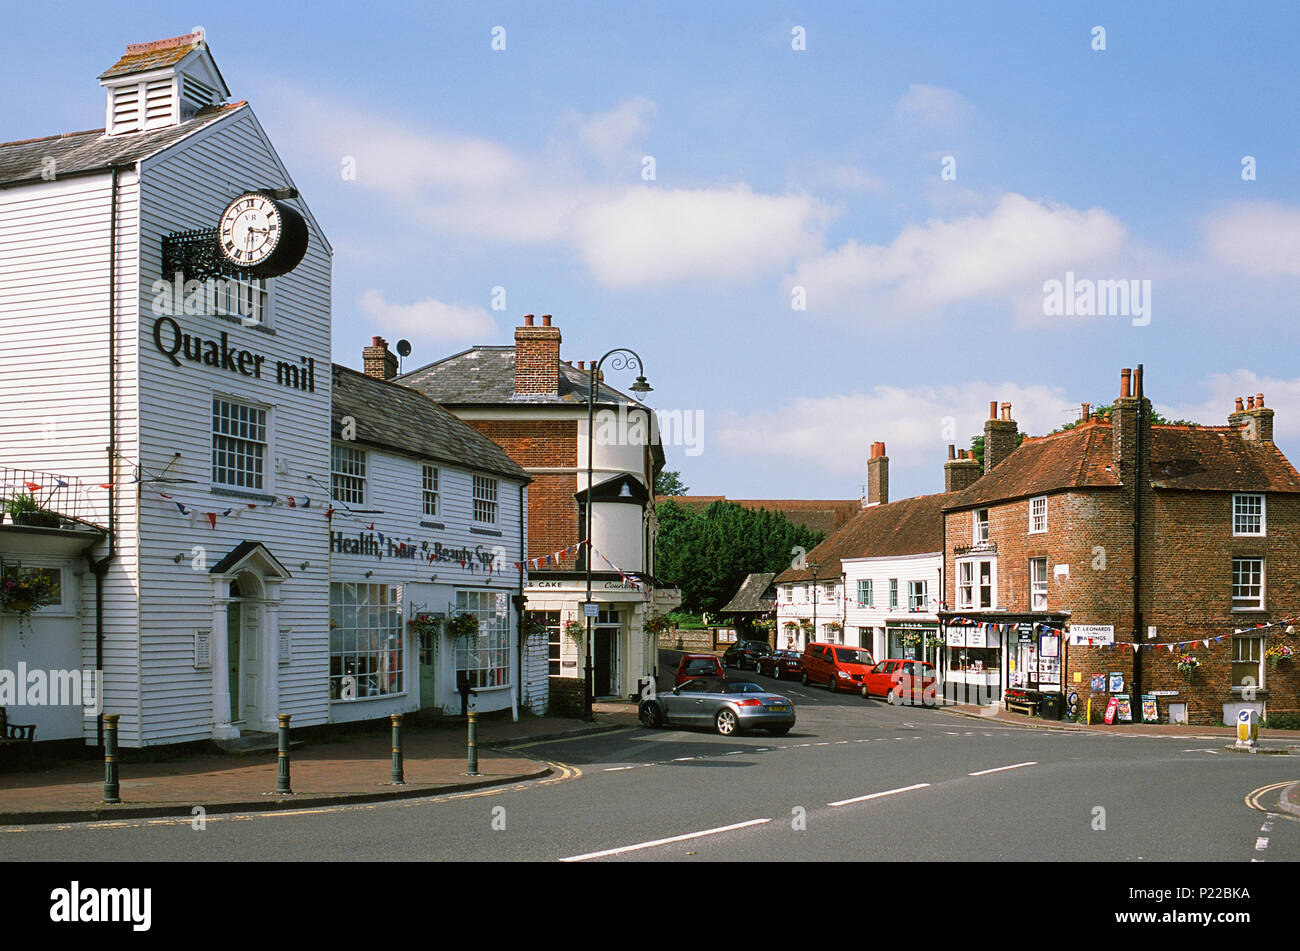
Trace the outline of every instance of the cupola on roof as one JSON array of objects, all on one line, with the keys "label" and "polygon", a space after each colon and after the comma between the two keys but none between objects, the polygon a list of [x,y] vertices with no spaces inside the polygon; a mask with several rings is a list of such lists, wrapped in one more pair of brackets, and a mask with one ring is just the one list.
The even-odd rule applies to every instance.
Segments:
[{"label": "cupola on roof", "polygon": [[208,49],[203,31],[198,30],[189,34],[151,42],[128,45],[122,57],[98,78],[107,91],[105,132],[110,135],[144,131],[177,125],[205,108],[222,103],[231,94]]}]

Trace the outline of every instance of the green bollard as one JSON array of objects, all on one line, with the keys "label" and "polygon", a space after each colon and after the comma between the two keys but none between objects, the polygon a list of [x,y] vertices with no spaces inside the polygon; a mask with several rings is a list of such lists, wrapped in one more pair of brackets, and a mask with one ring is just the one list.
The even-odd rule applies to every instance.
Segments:
[{"label": "green bollard", "polygon": [[279,714],[277,717],[279,726],[278,761],[278,770],[276,795],[289,795],[293,793],[290,784],[290,757],[289,726],[291,715]]},{"label": "green bollard", "polygon": [[104,786],[104,802],[108,804],[116,804],[121,802],[120,796],[119,771],[117,758],[118,750],[118,723],[120,715],[116,714],[104,714],[105,775]]},{"label": "green bollard", "polygon": [[472,709],[468,713],[468,753],[467,776],[479,776],[477,750],[477,727],[476,720],[477,714]]},{"label": "green bollard", "polygon": [[395,785],[404,785],[404,779],[402,736],[402,714],[392,714],[390,718],[392,726],[392,763],[391,782]]}]

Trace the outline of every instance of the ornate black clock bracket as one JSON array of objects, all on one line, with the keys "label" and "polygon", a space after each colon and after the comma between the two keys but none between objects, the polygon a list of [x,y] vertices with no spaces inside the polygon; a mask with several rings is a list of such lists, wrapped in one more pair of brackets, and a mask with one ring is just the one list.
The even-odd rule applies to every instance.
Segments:
[{"label": "ornate black clock bracket", "polygon": [[[163,236],[161,254],[162,272],[167,278],[180,272],[185,280],[195,280],[204,281],[215,278],[229,278],[239,280],[250,280],[254,278],[253,274],[232,264],[221,252],[218,240],[218,229],[214,227],[177,232]],[[293,199],[299,196],[297,188],[262,188],[255,191],[274,199]]]}]

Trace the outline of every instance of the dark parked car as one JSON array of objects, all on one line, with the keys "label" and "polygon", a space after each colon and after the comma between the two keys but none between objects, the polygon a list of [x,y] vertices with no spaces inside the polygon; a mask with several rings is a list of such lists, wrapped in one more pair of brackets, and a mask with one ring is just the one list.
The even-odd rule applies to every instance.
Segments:
[{"label": "dark parked car", "polygon": [[799,651],[782,649],[760,657],[757,662],[757,673],[772,676],[779,680],[787,677],[798,679],[802,673],[802,655]]},{"label": "dark parked car", "polygon": [[757,661],[762,657],[771,654],[771,647],[767,642],[751,640],[741,640],[727,648],[722,657],[724,667],[729,668],[734,667],[743,670],[747,667],[757,669]]},{"label": "dark parked car", "polygon": [[775,736],[785,735],[795,724],[794,704],[786,697],[768,692],[760,684],[744,681],[734,681],[720,684],[703,680],[693,680],[674,688],[670,693],[661,693],[642,701],[639,708],[639,719],[649,729],[665,725],[682,726],[710,726],[722,735],[731,735],[743,730],[763,729]]},{"label": "dark parked car", "polygon": [[702,678],[715,678],[719,680],[725,680],[725,672],[720,661],[714,654],[684,654],[681,658],[675,674],[674,686],[680,686],[693,679]]}]

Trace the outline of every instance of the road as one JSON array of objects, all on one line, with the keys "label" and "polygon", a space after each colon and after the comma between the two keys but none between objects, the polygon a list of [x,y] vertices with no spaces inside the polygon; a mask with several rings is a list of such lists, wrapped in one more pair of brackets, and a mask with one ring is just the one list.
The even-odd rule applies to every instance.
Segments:
[{"label": "road", "polygon": [[374,805],[209,818],[203,830],[192,829],[190,817],[0,830],[0,849],[9,860],[97,861],[109,856],[161,861],[428,860],[545,861],[836,861],[1293,861],[1300,858],[1300,821],[1250,807],[1244,800],[1255,789],[1300,778],[1300,763],[1293,757],[1222,753],[1223,738],[1149,737],[1011,727],[932,710],[904,708],[789,683],[779,686],[795,702],[799,719],[794,731],[778,739],[760,735],[724,737],[702,730],[628,728],[612,733],[534,744],[520,750],[558,765],[547,780],[452,796]]}]

